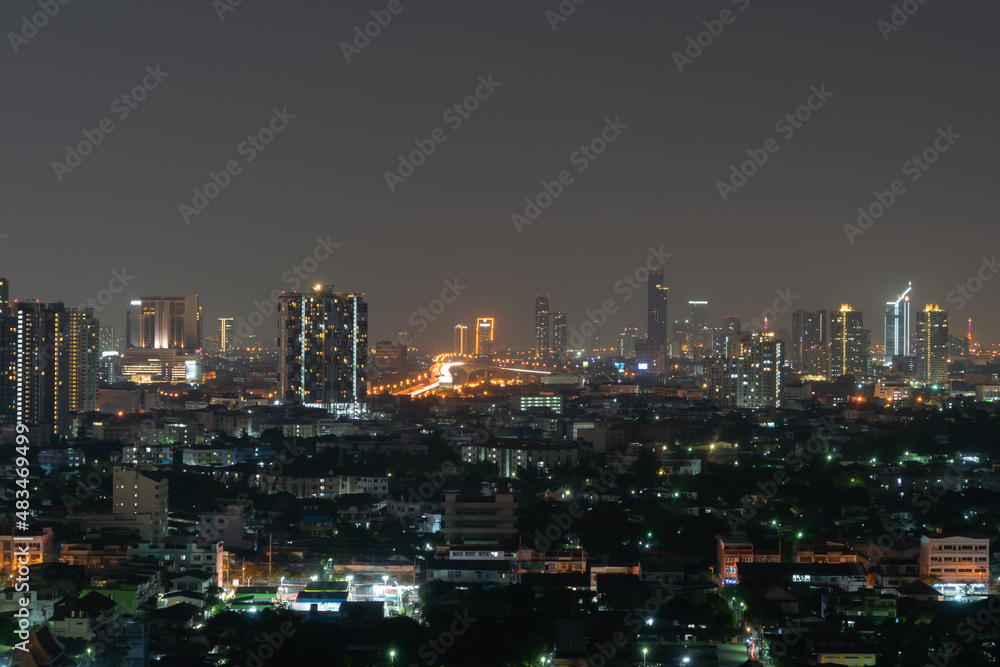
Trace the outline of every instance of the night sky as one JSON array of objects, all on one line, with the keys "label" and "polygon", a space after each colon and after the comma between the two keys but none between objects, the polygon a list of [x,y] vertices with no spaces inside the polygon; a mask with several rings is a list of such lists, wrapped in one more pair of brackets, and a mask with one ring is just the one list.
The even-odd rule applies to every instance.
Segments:
[{"label": "night sky", "polygon": [[[307,279],[367,293],[372,342],[415,327],[410,315],[439,297],[447,279],[468,287],[416,340],[418,344],[450,346],[453,324],[495,315],[500,344],[530,345],[535,293],[547,293],[575,328],[608,298],[620,309],[602,331],[607,341],[630,322],[645,330],[645,291],[626,299],[614,285],[646,262],[650,246],[671,254],[663,270],[671,292],[670,319],[686,316],[689,298],[710,301],[710,325],[719,326],[726,314],[755,318],[789,287],[797,307],[835,309],[844,301],[862,310],[878,344],[884,304],[913,281],[915,306],[934,301],[950,311],[953,334],[972,316],[980,342],[1000,339],[1000,279],[989,281],[959,310],[954,290],[1000,250],[997,231],[998,41],[999,4],[986,0],[909,0],[907,22],[888,33],[893,3],[730,0],[671,2],[588,0],[552,29],[559,1],[400,0],[401,11],[348,63],[341,45],[390,2],[247,0],[223,13],[224,0],[143,3],[72,0],[26,41],[19,38],[25,16],[41,11],[36,0],[5,0],[1,6],[3,93],[0,274],[11,281],[13,297],[77,304],[99,294],[120,269],[135,277],[98,315],[103,323],[123,325],[127,301],[138,296],[200,294],[208,336],[217,334],[217,316],[247,317],[272,290],[289,289],[292,266],[312,255],[319,237],[341,245]],[[779,149],[725,202],[716,184],[772,137]],[[573,180],[538,218],[519,233],[510,219],[565,169]],[[906,189],[878,220],[850,242],[844,227],[898,178]],[[447,139],[391,192],[385,174],[439,127]],[[233,159],[240,170],[202,212],[185,218],[179,208]],[[106,117],[115,127],[70,173],[52,165]],[[903,166],[949,129],[960,137],[914,182]],[[812,87],[833,93],[790,137],[775,124],[809,99]],[[500,83],[458,127],[442,114],[478,89],[480,77]],[[603,132],[608,118],[627,125],[593,162],[572,154]],[[275,108],[295,117],[261,151],[240,144],[271,122]],[[675,59],[707,21],[721,33],[679,72]],[[155,86],[134,109],[119,100],[144,79]],[[146,71],[157,67],[168,74],[157,83]],[[271,336],[273,316],[260,330]]]}]

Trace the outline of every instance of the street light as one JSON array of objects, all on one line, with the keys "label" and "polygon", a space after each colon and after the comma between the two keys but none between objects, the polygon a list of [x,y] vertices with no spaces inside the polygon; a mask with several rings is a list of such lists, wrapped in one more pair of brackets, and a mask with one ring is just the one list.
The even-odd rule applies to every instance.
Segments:
[{"label": "street light", "polygon": [[392,665],[394,662],[395,650],[390,650],[389,654],[390,656],[390,664]]},{"label": "street light", "polygon": [[642,651],[643,655],[643,665],[647,664],[647,657],[648,649],[647,647],[643,647]]}]

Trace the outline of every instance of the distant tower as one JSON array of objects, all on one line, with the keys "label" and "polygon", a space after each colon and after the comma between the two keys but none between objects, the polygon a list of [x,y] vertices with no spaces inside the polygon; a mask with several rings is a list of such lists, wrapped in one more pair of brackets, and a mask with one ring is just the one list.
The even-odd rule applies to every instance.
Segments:
[{"label": "distant tower", "polygon": [[219,340],[220,352],[224,355],[230,352],[233,344],[233,333],[234,319],[230,317],[219,317]]},{"label": "distant tower", "polygon": [[494,330],[495,320],[491,317],[482,317],[477,318],[476,331],[476,349],[475,351],[477,356],[489,356],[493,355],[495,351],[494,344]]},{"label": "distant tower", "polygon": [[657,346],[665,345],[669,338],[668,301],[668,288],[663,283],[663,278],[661,268],[651,270],[648,284],[647,303],[647,335],[650,341]]},{"label": "distant tower", "polygon": [[542,296],[536,294],[535,309],[535,357],[542,358],[548,355],[550,349],[549,338],[549,299],[548,295]]},{"label": "distant tower", "polygon": [[553,348],[557,360],[561,361],[565,359],[567,351],[567,315],[562,311],[555,311],[553,318]]},{"label": "distant tower", "polygon": [[456,324],[454,329],[453,354],[464,355],[468,353],[467,344],[467,326],[463,324]]},{"label": "distant tower", "polygon": [[799,372],[804,372],[808,365],[806,361],[807,356],[815,356],[820,353],[809,354],[813,350],[826,350],[828,343],[828,314],[826,310],[821,310],[814,312],[807,312],[803,308],[792,313],[792,331],[791,336],[792,346],[792,367]]},{"label": "distant tower", "polygon": [[338,405],[349,411],[365,400],[367,379],[366,370],[368,355],[368,306],[362,294],[334,292],[332,285],[317,285],[313,292],[290,292],[281,294],[277,308],[278,314],[278,390],[281,401],[309,405]]},{"label": "distant tower", "polygon": [[915,337],[918,378],[926,384],[946,384],[948,379],[948,370],[947,366],[949,347],[948,324],[948,314],[936,305],[928,304],[925,309],[917,313]]},{"label": "distant tower", "polygon": [[911,356],[910,307],[910,299],[909,294],[912,289],[912,283],[910,283],[905,291],[893,302],[887,302],[884,325],[885,362],[891,364],[894,357]]},{"label": "distant tower", "polygon": [[831,376],[835,378],[847,375],[858,377],[864,377],[868,375],[869,354],[868,339],[871,334],[864,329],[862,312],[854,310],[852,306],[845,304],[831,317],[830,330],[830,346]]}]

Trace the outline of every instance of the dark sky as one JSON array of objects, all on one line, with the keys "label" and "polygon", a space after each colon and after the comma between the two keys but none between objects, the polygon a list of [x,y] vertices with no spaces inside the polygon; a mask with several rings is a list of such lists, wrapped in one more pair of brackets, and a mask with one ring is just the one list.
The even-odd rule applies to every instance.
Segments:
[{"label": "dark sky", "polygon": [[[993,0],[928,0],[886,41],[877,23],[891,18],[893,3],[868,0],[829,2],[730,0],[671,2],[588,0],[553,31],[545,10],[558,10],[558,1],[401,0],[402,11],[348,64],[340,46],[389,2],[245,0],[221,20],[211,1],[142,3],[72,0],[14,52],[9,33],[0,51],[3,82],[0,273],[12,282],[12,296],[76,304],[105,290],[116,268],[135,277],[98,316],[121,325],[128,298],[199,293],[211,335],[218,316],[248,317],[273,289],[289,288],[282,275],[315,250],[318,236],[341,245],[308,279],[368,294],[372,341],[419,327],[407,322],[454,278],[468,287],[416,341],[449,346],[453,324],[495,314],[499,342],[526,346],[531,342],[534,294],[546,292],[576,327],[608,298],[620,308],[603,331],[608,339],[629,322],[645,330],[644,291],[627,300],[614,284],[645,262],[651,245],[672,254],[665,267],[673,318],[686,316],[688,299],[709,299],[712,325],[728,313],[757,318],[786,287],[796,296],[795,307],[834,309],[845,300],[861,310],[880,344],[882,305],[913,280],[915,303],[937,302],[951,311],[953,333],[971,316],[982,340],[998,340],[1000,280],[987,282],[962,309],[951,291],[998,251],[996,182],[998,25],[1000,6]],[[520,235],[510,218],[563,170],[571,170],[574,182]],[[780,149],[724,203],[716,183],[772,136]],[[448,138],[392,193],[383,174],[438,127]],[[850,243],[843,227],[897,178],[907,189],[880,219]],[[232,159],[243,171],[187,225],[178,208]],[[52,166],[107,117],[115,129],[60,182]],[[672,55],[728,8],[732,22],[680,73]],[[948,126],[961,137],[914,183],[902,168]],[[478,77],[490,76],[501,85],[456,130],[442,117],[446,109],[476,91]],[[581,174],[570,155],[599,135],[609,117],[629,126]],[[270,122],[275,107],[296,116],[251,163],[237,147]],[[774,123],[807,101],[812,86],[834,93],[789,139]],[[111,105],[158,65],[168,75],[126,118]],[[5,0],[0,8],[3,33],[22,31],[22,17],[40,12],[37,1]]]}]

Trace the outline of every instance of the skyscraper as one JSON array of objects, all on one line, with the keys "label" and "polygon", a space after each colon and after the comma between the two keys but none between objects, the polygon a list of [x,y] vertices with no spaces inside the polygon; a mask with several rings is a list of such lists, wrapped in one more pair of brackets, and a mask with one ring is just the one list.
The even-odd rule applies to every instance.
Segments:
[{"label": "skyscraper", "polygon": [[690,313],[688,324],[688,337],[687,344],[691,358],[698,360],[711,355],[712,345],[712,333],[708,326],[708,301],[688,301]]},{"label": "skyscraper", "polygon": [[887,364],[891,364],[894,357],[907,356],[911,355],[910,330],[910,302],[909,293],[912,289],[912,283],[910,283],[905,291],[894,302],[887,302],[884,325],[885,360]]},{"label": "skyscraper", "polygon": [[68,436],[69,412],[91,411],[97,409],[97,383],[99,371],[99,323],[94,319],[92,310],[66,309],[62,303],[46,304],[35,302],[15,302],[13,315],[4,317],[2,349],[0,359],[3,363],[0,413],[5,423],[20,422],[45,426],[56,436]]},{"label": "skyscraper", "polygon": [[132,300],[126,310],[126,347],[146,349],[173,349],[194,352],[201,349],[201,318],[197,295],[179,297],[148,297]]},{"label": "skyscraper", "polygon": [[335,292],[332,285],[317,285],[314,291],[282,293],[277,307],[278,321],[278,371],[279,395],[282,401],[307,405],[316,405],[342,413],[358,411],[366,393],[366,371],[368,351],[368,306],[362,294]]},{"label": "skyscraper", "polygon": [[476,347],[475,352],[477,356],[492,356],[494,353],[494,318],[490,317],[481,317],[477,318],[476,331]]},{"label": "skyscraper", "polygon": [[636,346],[636,340],[638,336],[638,329],[630,324],[625,327],[623,331],[619,335],[618,356],[630,358],[635,356]]},{"label": "skyscraper", "polygon": [[722,407],[731,407],[755,409],[774,407],[780,407],[781,371],[784,360],[784,343],[772,333],[754,334],[743,333],[734,335],[738,342],[730,346],[731,357],[711,357],[705,360],[706,395]]},{"label": "skyscraper", "polygon": [[555,356],[558,361],[562,361],[566,358],[567,350],[567,315],[562,311],[555,311],[553,318],[553,348]]},{"label": "skyscraper", "polygon": [[549,299],[548,295],[542,296],[536,295],[535,308],[535,357],[542,358],[547,356],[550,350],[549,335]]},{"label": "skyscraper", "polygon": [[850,375],[856,377],[864,377],[868,375],[869,357],[870,349],[867,341],[870,337],[870,331],[863,329],[863,321],[862,312],[854,310],[852,306],[845,304],[831,316],[830,331],[830,372],[832,377]]},{"label": "skyscraper", "polygon": [[663,282],[662,270],[658,268],[651,271],[647,289],[647,336],[654,345],[665,345],[669,338],[668,301],[668,289]]},{"label": "skyscraper", "polygon": [[463,355],[468,354],[468,349],[467,326],[463,324],[456,324],[454,328],[454,333],[453,352],[456,354]]},{"label": "skyscraper", "polygon": [[791,336],[792,358],[792,367],[799,372],[803,372],[807,370],[806,358],[809,351],[818,348],[826,348],[828,344],[828,314],[826,310],[819,310],[815,312],[808,312],[803,309],[799,309],[792,313],[792,331]]},{"label": "skyscraper", "polygon": [[5,278],[0,278],[0,316],[5,315],[9,315],[11,312],[11,308],[9,292],[9,281]]},{"label": "skyscraper", "polygon": [[922,311],[917,312],[915,338],[918,378],[927,385],[942,385],[947,383],[948,377],[948,370],[947,366],[949,345],[948,322],[948,312],[941,310],[937,305],[928,304]]},{"label": "skyscraper", "polygon": [[222,355],[229,354],[233,345],[233,338],[234,318],[230,317],[219,317],[219,348]]}]

